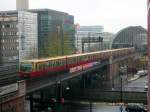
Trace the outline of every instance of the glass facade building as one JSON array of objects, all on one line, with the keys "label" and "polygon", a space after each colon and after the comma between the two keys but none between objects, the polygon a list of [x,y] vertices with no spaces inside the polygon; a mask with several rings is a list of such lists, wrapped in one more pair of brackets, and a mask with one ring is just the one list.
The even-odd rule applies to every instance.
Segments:
[{"label": "glass facade building", "polygon": [[75,46],[74,43],[75,38],[74,21],[74,17],[66,13],[62,12],[60,12],[48,9],[31,9],[33,10],[28,10],[30,11],[38,14],[38,54],[39,58],[49,57],[56,56],[65,55],[74,53]]}]

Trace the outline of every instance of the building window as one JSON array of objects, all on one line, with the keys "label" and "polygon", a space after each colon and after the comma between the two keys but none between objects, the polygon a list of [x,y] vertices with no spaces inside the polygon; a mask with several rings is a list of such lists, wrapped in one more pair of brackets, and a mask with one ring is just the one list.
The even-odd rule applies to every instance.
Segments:
[{"label": "building window", "polygon": [[5,28],[10,28],[10,26],[11,25],[7,24],[6,23]]}]

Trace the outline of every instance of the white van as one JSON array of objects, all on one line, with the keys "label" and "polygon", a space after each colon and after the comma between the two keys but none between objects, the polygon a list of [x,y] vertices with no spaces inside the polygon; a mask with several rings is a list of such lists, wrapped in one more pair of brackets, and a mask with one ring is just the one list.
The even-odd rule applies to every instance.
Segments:
[{"label": "white van", "polygon": [[143,76],[148,74],[148,71],[146,70],[141,70],[137,72],[136,75]]}]

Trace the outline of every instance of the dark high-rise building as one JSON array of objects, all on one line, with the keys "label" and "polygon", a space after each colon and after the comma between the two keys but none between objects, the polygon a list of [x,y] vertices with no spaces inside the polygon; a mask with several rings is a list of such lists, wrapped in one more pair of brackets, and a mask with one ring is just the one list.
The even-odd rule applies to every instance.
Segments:
[{"label": "dark high-rise building", "polygon": [[48,9],[34,9],[32,10],[28,10],[30,11],[38,14],[38,54],[39,58],[48,57],[53,56],[70,54],[74,53],[75,46],[74,43],[75,37],[74,32],[75,34],[74,25],[74,17],[66,13],[62,12],[60,12]]}]

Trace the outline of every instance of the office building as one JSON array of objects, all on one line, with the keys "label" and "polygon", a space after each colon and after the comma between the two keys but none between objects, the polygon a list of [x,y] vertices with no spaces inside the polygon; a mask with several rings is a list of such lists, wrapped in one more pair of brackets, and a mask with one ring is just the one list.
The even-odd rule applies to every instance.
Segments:
[{"label": "office building", "polygon": [[103,47],[102,49],[106,50],[107,49],[111,49],[112,48],[112,44],[115,34],[108,32],[104,32],[99,35],[103,38],[102,48]]},{"label": "office building", "polygon": [[[104,29],[103,26],[98,25],[94,26],[84,26],[76,25],[76,39],[75,44],[76,48],[76,52],[80,52],[78,53],[82,52],[82,47],[83,49],[82,43],[82,39],[85,38],[99,38],[101,33],[102,33]],[[84,47],[84,51],[87,52],[92,51],[90,50],[93,46],[98,45],[98,47],[100,43],[91,43],[90,47],[89,44],[90,43],[86,43]]]},{"label": "office building", "polygon": [[74,18],[73,16],[66,13],[53,10],[49,9],[33,9],[28,11],[36,13],[38,14],[38,54],[39,58],[49,57],[56,56],[65,55],[74,53],[75,49],[74,40],[75,42],[75,35],[74,22]]},{"label": "office building", "polygon": [[15,63],[19,61],[19,60],[28,59],[32,59],[37,57],[37,14],[29,12],[21,11],[10,11],[6,12],[0,12],[0,63],[2,64],[11,63]]}]

